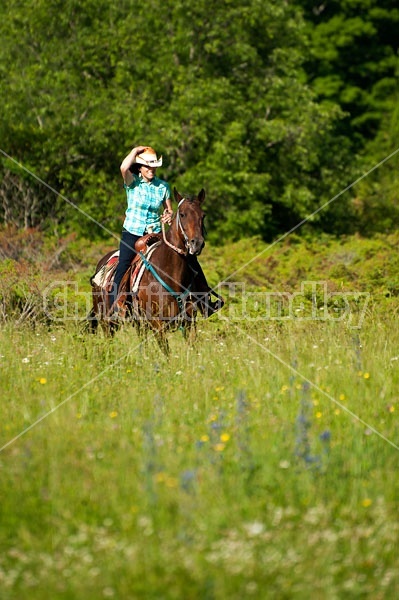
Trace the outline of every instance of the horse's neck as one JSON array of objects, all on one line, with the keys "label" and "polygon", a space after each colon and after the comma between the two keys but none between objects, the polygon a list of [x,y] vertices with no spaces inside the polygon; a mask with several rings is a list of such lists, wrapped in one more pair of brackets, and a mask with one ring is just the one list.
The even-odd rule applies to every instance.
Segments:
[{"label": "horse's neck", "polygon": [[[185,247],[179,237],[171,234],[171,229],[166,233],[166,238],[169,243],[184,251],[184,255],[179,253],[167,244],[163,244],[163,249],[162,256],[159,257],[161,270],[168,274],[171,279],[174,283],[179,283],[184,286],[188,284],[188,280],[191,279],[191,272],[185,254]],[[172,285],[173,289],[176,286]]]},{"label": "horse's neck", "polygon": [[172,236],[168,236],[167,240],[172,246],[165,244],[165,258],[167,263],[171,266],[173,265],[175,271],[183,271],[185,262],[184,255],[178,252],[174,248],[175,247],[185,251],[185,250],[179,239],[176,239]]},{"label": "horse's neck", "polygon": [[177,226],[174,222],[173,225],[168,231],[166,234],[166,238],[169,243],[176,247],[180,250],[186,252],[186,250],[184,242],[182,238],[179,234],[177,230]]}]

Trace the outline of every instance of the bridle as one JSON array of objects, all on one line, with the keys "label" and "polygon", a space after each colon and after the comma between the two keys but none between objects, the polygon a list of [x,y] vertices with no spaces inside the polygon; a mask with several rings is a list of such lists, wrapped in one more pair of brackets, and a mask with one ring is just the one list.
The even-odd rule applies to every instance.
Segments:
[{"label": "bridle", "polygon": [[184,240],[185,246],[185,251],[172,244],[166,239],[165,230],[165,225],[162,221],[162,229],[163,239],[166,245],[167,245],[171,248],[178,253],[182,255],[187,256],[189,248],[189,240],[187,235],[183,227],[181,222],[179,209],[183,202],[187,200],[186,198],[183,198],[179,201],[176,213],[176,217],[177,229],[181,231]]}]

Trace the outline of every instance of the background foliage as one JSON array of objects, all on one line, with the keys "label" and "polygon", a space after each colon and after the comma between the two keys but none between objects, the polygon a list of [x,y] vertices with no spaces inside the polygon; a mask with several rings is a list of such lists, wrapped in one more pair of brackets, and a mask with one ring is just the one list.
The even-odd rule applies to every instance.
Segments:
[{"label": "background foliage", "polygon": [[[253,235],[270,239],[296,225],[395,149],[398,125],[397,96],[397,39],[395,35],[399,14],[394,2],[367,0],[319,3],[304,1],[221,0],[211,9],[205,0],[150,0],[141,5],[124,0],[114,4],[100,0],[5,0],[0,7],[1,147],[0,218],[19,227],[43,226],[62,236],[72,230],[92,237],[120,231],[125,201],[119,171],[120,161],[134,144],[149,143],[166,158],[160,175],[184,192],[193,194],[205,186],[209,228],[214,242]],[[398,225],[394,179],[397,163],[393,158],[391,170],[382,167],[375,179],[352,194],[345,194],[313,217],[310,227],[334,233],[387,231]],[[90,215],[91,220],[71,206],[65,198]]]}]

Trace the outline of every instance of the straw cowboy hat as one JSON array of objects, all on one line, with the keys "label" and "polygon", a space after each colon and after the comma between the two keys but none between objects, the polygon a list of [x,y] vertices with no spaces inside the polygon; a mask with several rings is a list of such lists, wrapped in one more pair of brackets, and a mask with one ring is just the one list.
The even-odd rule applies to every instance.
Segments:
[{"label": "straw cowboy hat", "polygon": [[144,165],[148,167],[160,167],[162,164],[162,156],[158,159],[157,155],[154,149],[148,146],[143,152],[136,156],[135,163],[140,165]]}]

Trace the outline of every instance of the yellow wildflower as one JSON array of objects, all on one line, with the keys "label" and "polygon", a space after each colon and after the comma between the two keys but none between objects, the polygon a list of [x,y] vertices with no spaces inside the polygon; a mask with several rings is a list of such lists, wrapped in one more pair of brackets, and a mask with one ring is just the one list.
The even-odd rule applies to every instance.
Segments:
[{"label": "yellow wildflower", "polygon": [[208,442],[209,440],[209,436],[205,434],[206,435],[202,435],[200,439],[200,441],[204,442]]},{"label": "yellow wildflower", "polygon": [[371,506],[372,502],[373,501],[369,498],[366,498],[362,500],[362,506],[366,508],[370,506]]},{"label": "yellow wildflower", "polygon": [[222,435],[221,433],[220,439],[222,442],[226,442],[230,439],[230,435],[227,433],[223,433]]},{"label": "yellow wildflower", "polygon": [[176,478],[172,477],[168,477],[165,479],[165,483],[167,487],[172,488],[176,488],[178,484],[178,480]]},{"label": "yellow wildflower", "polygon": [[47,383],[47,379],[43,377],[38,380],[40,384],[41,384],[43,385]]},{"label": "yellow wildflower", "polygon": [[217,443],[216,445],[215,443],[214,450],[218,452],[222,452],[224,450],[225,446],[225,444],[221,443]]},{"label": "yellow wildflower", "polygon": [[322,417],[322,412],[319,411],[315,413],[317,414],[315,415],[318,419]]},{"label": "yellow wildflower", "polygon": [[367,371],[366,374],[365,372],[363,376],[364,378],[365,379],[369,379],[370,377],[370,375]]},{"label": "yellow wildflower", "polygon": [[112,418],[116,418],[118,416],[118,412],[117,411],[113,411],[109,413],[109,416]]}]

